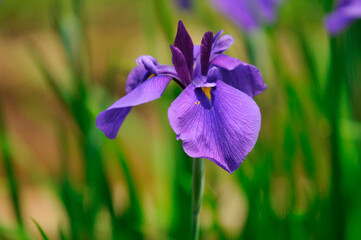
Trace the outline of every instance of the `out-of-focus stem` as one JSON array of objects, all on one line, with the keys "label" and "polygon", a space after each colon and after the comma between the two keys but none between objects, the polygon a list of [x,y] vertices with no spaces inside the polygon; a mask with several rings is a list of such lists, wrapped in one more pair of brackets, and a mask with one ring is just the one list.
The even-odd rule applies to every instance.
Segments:
[{"label": "out-of-focus stem", "polygon": [[205,173],[205,160],[201,158],[197,159],[197,158],[193,160],[193,166],[192,187],[192,238],[193,240],[197,240],[199,235],[198,233],[199,231],[198,216],[199,214],[202,201],[204,185]]},{"label": "out-of-focus stem", "polygon": [[325,101],[328,106],[328,116],[331,126],[332,132],[330,137],[331,149],[331,161],[332,187],[330,195],[331,207],[335,215],[333,227],[334,235],[337,239],[343,239],[345,236],[345,218],[346,220],[345,210],[348,206],[340,207],[344,201],[341,188],[341,182],[342,178],[341,173],[341,168],[340,147],[339,143],[340,139],[340,111],[341,97],[342,81],[344,81],[343,66],[341,62],[343,58],[339,44],[338,39],[332,38],[330,43],[331,47],[331,57],[332,55],[327,94]]},{"label": "out-of-focus stem", "polygon": [[20,207],[19,196],[19,188],[17,180],[15,176],[13,163],[12,154],[9,144],[9,141],[7,136],[5,124],[3,120],[1,101],[0,104],[0,156],[3,160],[3,162],[6,175],[7,174],[9,190],[14,210],[16,218],[20,227],[22,228],[23,224],[21,211]]}]

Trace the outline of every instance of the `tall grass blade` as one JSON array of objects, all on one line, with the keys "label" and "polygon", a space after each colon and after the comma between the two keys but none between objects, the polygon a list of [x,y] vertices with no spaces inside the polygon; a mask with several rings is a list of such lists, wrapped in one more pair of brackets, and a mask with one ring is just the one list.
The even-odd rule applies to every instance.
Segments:
[{"label": "tall grass blade", "polygon": [[175,34],[174,27],[174,22],[171,12],[172,14],[170,3],[172,1],[162,0],[153,0],[155,5],[156,12],[158,15],[159,20],[167,39],[168,43],[173,43]]},{"label": "tall grass blade", "polygon": [[34,62],[50,88],[59,101],[64,105],[66,109],[69,109],[69,105],[71,100],[70,95],[64,91],[60,85],[58,84],[56,79],[51,72],[50,72],[48,67],[46,66],[45,61],[41,56],[39,52],[37,51],[32,47],[28,49],[30,54]]},{"label": "tall grass blade", "polygon": [[[130,206],[123,215],[119,217],[117,224],[124,223],[122,224],[125,228],[125,230],[129,236],[133,236],[137,239],[143,239],[142,233],[140,229],[143,222],[143,214],[140,202],[138,192],[137,194],[136,189],[132,175],[124,155],[122,151],[119,148],[119,146],[114,146],[114,149],[125,177],[127,188],[129,192],[129,196]],[[114,226],[116,228],[120,226]],[[127,226],[129,226],[127,230]]]},{"label": "tall grass blade", "polygon": [[8,186],[11,198],[12,205],[18,223],[21,228],[23,224],[22,214],[20,206],[19,189],[19,185],[15,176],[13,163],[12,156],[12,151],[10,147],[3,114],[1,100],[0,103],[0,154],[2,157],[5,171],[7,176],[8,182]]},{"label": "tall grass blade", "polygon": [[47,236],[41,227],[37,222],[36,220],[32,218],[33,223],[35,224],[43,240],[49,240],[48,236]]}]

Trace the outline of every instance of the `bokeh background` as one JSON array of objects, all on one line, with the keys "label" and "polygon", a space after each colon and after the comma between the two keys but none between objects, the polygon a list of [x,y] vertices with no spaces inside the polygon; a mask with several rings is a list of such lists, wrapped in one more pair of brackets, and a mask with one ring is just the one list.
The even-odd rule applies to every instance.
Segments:
[{"label": "bokeh background", "polygon": [[190,239],[191,225],[191,175],[192,161],[183,151],[167,121],[167,108],[181,90],[173,82],[160,100],[135,107],[125,121],[115,140],[107,140],[94,124],[96,115],[125,93],[125,80],[139,55],[152,54],[161,64],[171,64],[169,45],[173,43],[178,20],[183,20],[195,44],[199,44],[204,32],[223,30],[235,38],[235,44],[228,49],[227,54],[253,64],[261,70],[268,89],[255,98],[262,112],[262,127],[257,144],[238,170],[231,175],[207,160],[205,190],[200,217],[200,239],[361,239],[361,160],[360,156],[361,128],[361,22],[356,22],[337,36],[331,37],[324,26],[325,17],[337,3],[330,0],[284,0],[280,6],[274,23],[261,25],[256,31],[246,32],[211,5],[209,0],[193,0],[189,8],[181,8],[178,2],[169,0],[2,0],[0,4],[0,233],[0,239],[55,239]]}]

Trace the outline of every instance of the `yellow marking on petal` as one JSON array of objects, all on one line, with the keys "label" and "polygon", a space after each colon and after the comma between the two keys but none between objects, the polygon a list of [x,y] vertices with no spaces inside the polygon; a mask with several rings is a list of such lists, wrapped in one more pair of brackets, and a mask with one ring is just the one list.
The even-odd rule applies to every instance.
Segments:
[{"label": "yellow marking on petal", "polygon": [[211,87],[202,87],[202,90],[209,100],[210,102],[211,100]]},{"label": "yellow marking on petal", "polygon": [[157,75],[154,74],[151,74],[148,78],[149,79]]},{"label": "yellow marking on petal", "polygon": [[198,101],[197,103],[199,106],[200,102],[200,101]]}]

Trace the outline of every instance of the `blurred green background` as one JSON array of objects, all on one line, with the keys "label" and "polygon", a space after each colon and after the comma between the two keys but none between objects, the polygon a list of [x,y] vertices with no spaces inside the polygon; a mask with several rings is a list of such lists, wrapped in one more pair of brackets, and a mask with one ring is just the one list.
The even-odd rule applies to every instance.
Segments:
[{"label": "blurred green background", "polygon": [[125,80],[139,55],[151,54],[162,64],[171,64],[169,45],[173,43],[178,19],[183,20],[195,44],[199,44],[204,32],[223,30],[235,38],[235,43],[226,53],[253,64],[261,70],[268,89],[255,98],[262,112],[262,126],[258,142],[239,169],[231,175],[207,160],[204,198],[200,216],[200,239],[361,239],[361,164],[360,160],[361,124],[361,22],[356,22],[342,34],[331,38],[323,26],[324,18],[332,10],[333,2],[328,0],[285,0],[280,9],[278,19],[273,26],[265,26],[250,34],[245,33],[211,7],[207,0],[194,0],[192,9],[180,9],[174,0],[32,0],[2,0],[0,7],[0,239],[189,239],[191,230],[191,176],[192,160],[184,153],[167,121],[167,108],[181,90],[173,82],[160,100],[134,108],[123,124],[116,140],[107,140],[94,124],[96,115],[125,93]]}]

